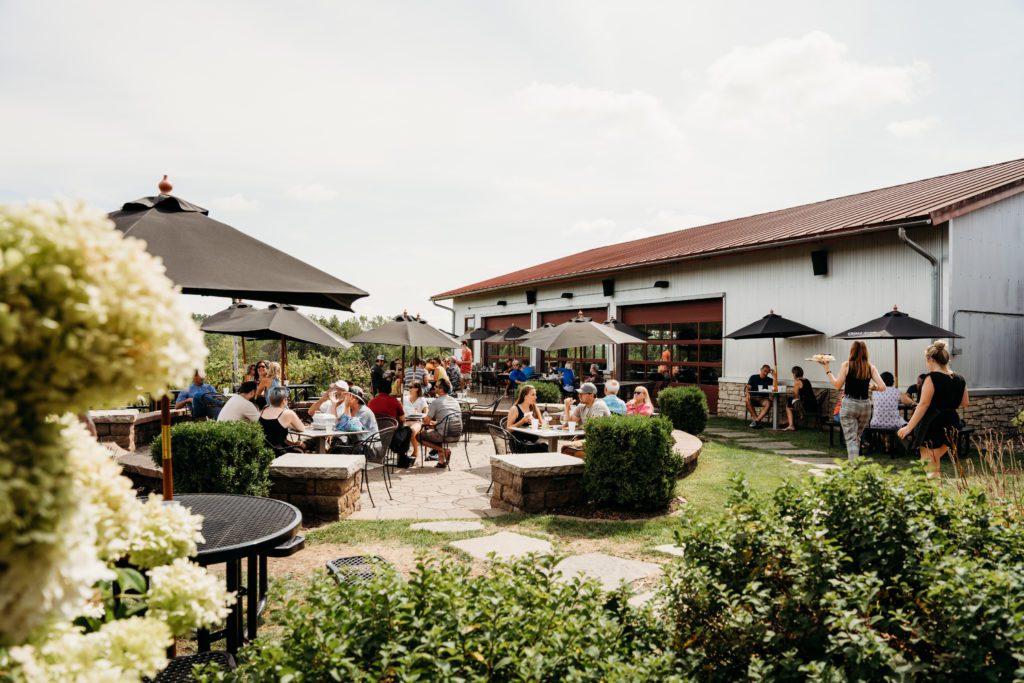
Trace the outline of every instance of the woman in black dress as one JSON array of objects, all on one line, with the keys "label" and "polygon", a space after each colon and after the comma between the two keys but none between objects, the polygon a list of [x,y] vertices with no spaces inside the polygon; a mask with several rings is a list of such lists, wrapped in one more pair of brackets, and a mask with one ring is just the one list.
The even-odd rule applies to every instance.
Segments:
[{"label": "woman in black dress", "polygon": [[925,361],[929,372],[922,385],[920,399],[913,415],[908,424],[896,433],[902,439],[913,433],[913,446],[920,448],[921,459],[926,462],[929,478],[940,477],[940,462],[942,457],[956,442],[957,432],[961,424],[957,409],[969,406],[969,398],[965,380],[952,372],[949,366],[950,356],[945,342],[940,340],[929,346],[925,353]]}]

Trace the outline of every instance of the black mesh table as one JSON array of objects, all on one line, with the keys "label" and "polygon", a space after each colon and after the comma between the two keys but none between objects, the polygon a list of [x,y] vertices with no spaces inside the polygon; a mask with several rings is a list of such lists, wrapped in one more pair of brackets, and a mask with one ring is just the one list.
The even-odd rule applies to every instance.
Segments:
[{"label": "black mesh table", "polygon": [[[224,494],[180,494],[173,499],[193,512],[203,516],[202,534],[205,541],[197,546],[196,562],[204,566],[226,564],[226,589],[239,595],[229,615],[224,631],[216,634],[199,631],[199,652],[209,651],[211,639],[225,637],[227,651],[235,654],[246,639],[256,639],[258,616],[265,604],[267,589],[267,556],[294,537],[302,520],[301,512],[291,504],[269,498]],[[242,586],[241,561],[247,560],[247,586]]]}]

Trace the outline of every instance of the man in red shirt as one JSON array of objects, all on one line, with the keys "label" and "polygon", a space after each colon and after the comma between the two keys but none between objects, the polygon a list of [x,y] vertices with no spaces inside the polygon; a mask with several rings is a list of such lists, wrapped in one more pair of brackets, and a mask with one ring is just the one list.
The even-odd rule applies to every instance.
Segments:
[{"label": "man in red shirt", "polygon": [[472,352],[467,343],[463,341],[461,359],[458,364],[459,364],[460,373],[463,375],[467,375],[471,373],[472,359]]},{"label": "man in red shirt", "polygon": [[375,397],[366,405],[377,418],[384,417],[390,417],[396,419],[400,425],[404,425],[405,419],[401,401],[387,392],[382,385],[376,389]]}]

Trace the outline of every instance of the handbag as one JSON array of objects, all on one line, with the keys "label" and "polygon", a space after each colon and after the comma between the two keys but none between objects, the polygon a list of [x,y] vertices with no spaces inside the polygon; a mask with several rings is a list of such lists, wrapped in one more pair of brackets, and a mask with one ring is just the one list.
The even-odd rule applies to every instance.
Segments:
[{"label": "handbag", "polygon": [[336,431],[343,431],[347,432],[360,431],[364,429],[360,420],[357,416],[342,415],[338,420],[335,426]]}]

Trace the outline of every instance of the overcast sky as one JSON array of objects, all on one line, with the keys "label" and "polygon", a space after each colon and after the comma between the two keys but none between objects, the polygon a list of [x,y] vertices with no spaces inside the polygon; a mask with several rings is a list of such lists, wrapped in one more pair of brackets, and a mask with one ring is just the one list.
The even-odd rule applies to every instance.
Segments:
[{"label": "overcast sky", "polygon": [[[43,2],[0,0],[0,201],[80,197],[108,211],[155,191],[161,174],[169,173],[177,195],[208,208],[215,217],[370,292],[354,306],[358,314],[418,313],[441,326],[451,319],[427,300],[436,293],[590,247],[1024,157],[1024,3],[1016,2],[603,2],[479,2]],[[227,300],[189,297],[195,311],[214,312]]]}]

